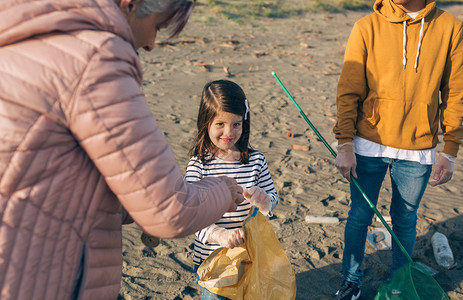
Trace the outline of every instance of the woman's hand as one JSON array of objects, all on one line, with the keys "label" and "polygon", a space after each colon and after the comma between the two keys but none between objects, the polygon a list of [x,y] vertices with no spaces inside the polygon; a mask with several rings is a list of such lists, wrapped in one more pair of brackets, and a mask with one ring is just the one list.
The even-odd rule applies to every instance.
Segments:
[{"label": "woman's hand", "polygon": [[220,177],[227,185],[230,191],[232,198],[233,202],[232,202],[228,211],[228,212],[232,212],[237,210],[237,205],[243,202],[244,200],[243,193],[243,189],[237,183],[235,179],[229,177],[223,176],[221,177]]}]

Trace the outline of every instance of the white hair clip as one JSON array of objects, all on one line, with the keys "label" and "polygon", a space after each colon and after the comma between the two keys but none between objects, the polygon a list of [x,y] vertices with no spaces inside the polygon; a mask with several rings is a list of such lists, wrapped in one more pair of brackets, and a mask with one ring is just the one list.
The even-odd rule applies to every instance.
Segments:
[{"label": "white hair clip", "polygon": [[249,112],[249,108],[247,99],[244,100],[244,101],[246,109],[245,115],[244,116],[244,120],[247,120],[247,116]]}]

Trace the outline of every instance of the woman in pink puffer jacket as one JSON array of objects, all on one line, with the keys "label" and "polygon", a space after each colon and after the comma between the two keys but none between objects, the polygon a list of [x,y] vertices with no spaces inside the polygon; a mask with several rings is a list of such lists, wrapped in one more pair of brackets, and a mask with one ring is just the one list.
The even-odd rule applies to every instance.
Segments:
[{"label": "woman in pink puffer jacket", "polygon": [[167,27],[173,37],[181,31],[189,17],[194,2],[183,0],[0,0],[0,288],[0,299],[116,299],[120,288],[122,255],[121,224],[134,221],[147,233],[164,239],[186,236],[217,221],[225,212],[236,209],[236,204],[242,201],[242,189],[227,178],[208,178],[195,184],[185,184],[173,154],[147,105],[141,89],[142,71],[136,52],[138,48],[152,50],[157,29]]}]

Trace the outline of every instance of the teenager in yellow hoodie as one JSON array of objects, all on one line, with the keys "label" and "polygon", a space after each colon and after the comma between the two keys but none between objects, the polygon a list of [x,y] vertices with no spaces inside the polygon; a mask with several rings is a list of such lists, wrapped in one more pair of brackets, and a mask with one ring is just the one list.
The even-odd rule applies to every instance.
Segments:
[{"label": "teenager in yellow hoodie", "polygon": [[[432,165],[436,163],[432,186],[443,184],[452,178],[453,167],[463,135],[463,26],[461,21],[435,6],[435,0],[377,0],[374,5],[374,12],[356,22],[350,35],[346,49],[343,68],[338,84],[337,97],[338,118],[334,131],[338,144],[338,155],[335,162],[342,175],[350,181],[351,175],[355,177],[371,201],[376,205],[380,188],[389,169],[393,189],[390,210],[394,232],[408,253],[412,255],[416,237],[416,212],[431,175]],[[335,299],[359,299],[363,273],[360,268],[363,261],[367,231],[374,213],[356,187],[351,183],[351,206],[345,230],[345,244],[343,256],[343,281]],[[397,245],[393,243],[391,274],[398,268],[408,262]],[[443,131],[444,149],[436,160],[439,123]]]}]

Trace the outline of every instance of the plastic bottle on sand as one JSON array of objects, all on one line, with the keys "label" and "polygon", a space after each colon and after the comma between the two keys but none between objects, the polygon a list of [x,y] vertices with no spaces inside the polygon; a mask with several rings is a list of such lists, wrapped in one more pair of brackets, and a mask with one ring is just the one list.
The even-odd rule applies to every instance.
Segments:
[{"label": "plastic bottle on sand", "polygon": [[431,240],[434,254],[437,264],[443,267],[448,268],[452,267],[454,264],[454,259],[452,251],[448,243],[447,237],[443,234],[439,232],[435,232]]}]

